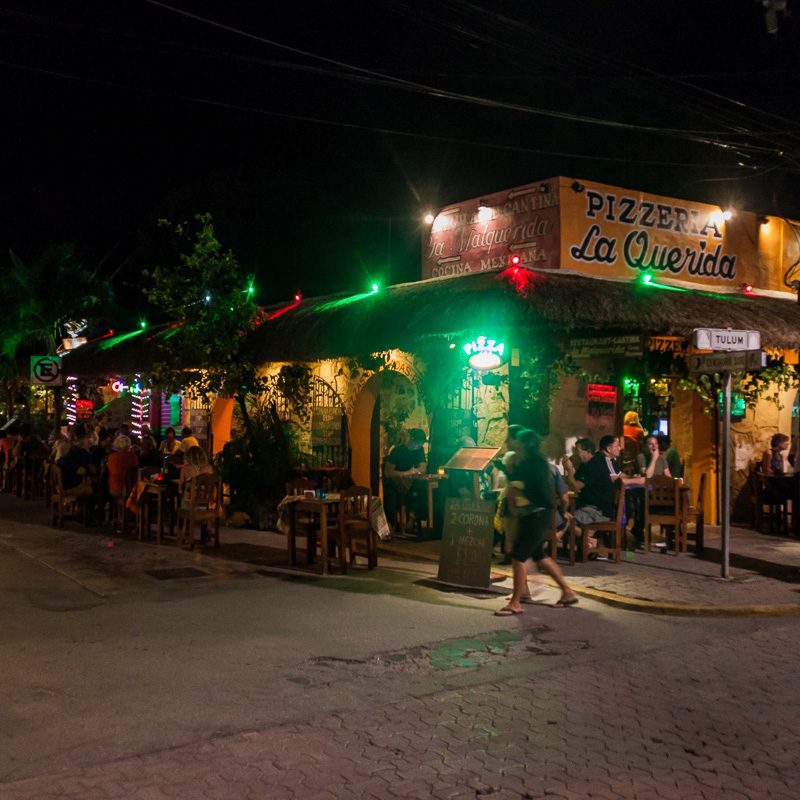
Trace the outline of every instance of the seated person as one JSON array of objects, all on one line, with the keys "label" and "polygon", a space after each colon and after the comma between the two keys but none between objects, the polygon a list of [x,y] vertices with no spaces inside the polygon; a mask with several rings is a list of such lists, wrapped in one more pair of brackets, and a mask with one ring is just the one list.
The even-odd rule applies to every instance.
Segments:
[{"label": "seated person", "polygon": [[650,435],[645,439],[645,450],[636,457],[636,473],[646,478],[650,478],[654,476],[661,476],[672,477],[665,455],[659,452],[659,448],[658,437]]},{"label": "seated person", "polygon": [[563,459],[562,464],[564,471],[564,478],[570,490],[576,493],[578,493],[582,487],[577,478],[577,473],[580,468],[592,458],[595,452],[595,447],[593,441],[588,438],[580,438],[574,443],[572,456]]},{"label": "seated person", "polygon": [[[625,486],[643,486],[645,478],[625,476],[620,470],[616,459],[620,456],[621,449],[618,438],[612,435],[605,435],[600,441],[600,450],[594,456],[588,451],[592,444],[588,439],[579,440],[576,444],[582,463],[575,473],[575,486],[579,493],[576,503],[575,521],[580,527],[597,522],[607,521],[613,518],[615,512],[614,501],[614,483],[617,478],[621,478]],[[635,524],[634,535],[638,542],[640,537],[643,539],[643,524],[640,532]],[[590,547],[596,546],[596,539],[590,538],[589,543]]]},{"label": "seated person", "polygon": [[181,432],[181,437],[180,448],[185,454],[191,447],[199,447],[199,442],[192,434],[192,429],[186,425]]},{"label": "seated person", "polygon": [[85,480],[85,476],[95,474],[96,470],[91,463],[89,451],[89,439],[85,434],[77,438],[66,454],[60,460],[59,466],[61,470],[62,480],[62,487],[66,495],[91,495],[94,491],[90,482]]},{"label": "seated person", "polygon": [[658,436],[659,450],[665,457],[671,476],[675,478],[683,478],[683,473],[680,455],[676,449],[671,446],[671,440],[669,436],[663,434]]},{"label": "seated person", "polygon": [[[555,494],[555,524],[558,542],[561,542],[568,522],[571,517],[569,510],[569,501],[568,488],[564,479],[556,465],[548,462],[549,474],[549,485]],[[555,557],[555,553],[550,555]]]},{"label": "seated person", "polygon": [[788,435],[777,433],[771,438],[770,448],[764,451],[761,461],[761,469],[764,475],[769,476],[783,476],[785,472],[783,453],[789,449],[790,441]]},{"label": "seated person", "polygon": [[[384,505],[388,519],[397,524],[397,515],[404,504],[411,515],[419,517],[420,511],[424,512],[421,501],[427,502],[420,492],[412,489],[414,477],[425,474],[426,458],[423,446],[427,439],[424,432],[419,429],[412,429],[401,436],[400,444],[393,447],[386,459],[384,473]],[[413,519],[411,519],[406,527],[413,527]]]},{"label": "seated person", "polygon": [[164,430],[165,437],[161,442],[159,449],[162,457],[174,455],[180,448],[180,444],[175,437],[175,431],[173,427],[169,427]]},{"label": "seated person", "polygon": [[131,450],[131,440],[126,436],[117,436],[113,443],[114,450],[109,455],[107,460],[109,496],[114,497],[122,497],[125,491],[125,479],[127,470],[138,468],[138,458],[135,452]]},{"label": "seated person", "polygon": [[139,457],[139,468],[151,467],[160,468],[162,465],[162,458],[157,448],[155,439],[152,436],[148,435],[141,438],[141,447]]},{"label": "seated person", "polygon": [[22,461],[31,456],[39,454],[46,454],[49,452],[46,446],[39,437],[32,433],[32,426],[26,423],[20,426],[19,435],[13,450],[15,461]]},{"label": "seated person", "polygon": [[777,432],[772,437],[769,449],[764,451],[761,461],[761,471],[767,479],[765,488],[767,501],[784,502],[792,496],[793,492],[791,481],[787,478],[783,456],[790,446],[790,440],[788,436]]}]

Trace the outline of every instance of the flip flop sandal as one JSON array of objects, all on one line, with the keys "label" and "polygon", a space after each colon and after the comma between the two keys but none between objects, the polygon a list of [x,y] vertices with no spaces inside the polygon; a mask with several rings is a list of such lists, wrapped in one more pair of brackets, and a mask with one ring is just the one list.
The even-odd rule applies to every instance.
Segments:
[{"label": "flip flop sandal", "polygon": [[560,601],[553,606],[559,608],[563,608],[575,605],[579,602],[579,597],[574,597],[570,599],[565,601]]},{"label": "flip flop sandal", "polygon": [[519,615],[523,614],[522,610],[518,611],[507,607],[504,608],[496,611],[495,610],[494,615],[500,617],[505,617]]}]

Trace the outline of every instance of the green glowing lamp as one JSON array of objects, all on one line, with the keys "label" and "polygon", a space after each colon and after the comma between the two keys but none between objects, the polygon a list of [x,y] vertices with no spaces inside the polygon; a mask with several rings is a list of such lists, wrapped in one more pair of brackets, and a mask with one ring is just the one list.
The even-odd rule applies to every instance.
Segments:
[{"label": "green glowing lamp", "polygon": [[650,284],[652,281],[652,275],[648,274],[644,274],[642,278],[642,281],[647,284]]},{"label": "green glowing lamp", "polygon": [[379,290],[379,286],[377,283],[373,283],[371,289],[371,290],[373,294],[378,292]]},{"label": "green glowing lamp", "polygon": [[142,319],[140,322],[140,324],[141,328],[145,329],[147,325],[146,320]]}]

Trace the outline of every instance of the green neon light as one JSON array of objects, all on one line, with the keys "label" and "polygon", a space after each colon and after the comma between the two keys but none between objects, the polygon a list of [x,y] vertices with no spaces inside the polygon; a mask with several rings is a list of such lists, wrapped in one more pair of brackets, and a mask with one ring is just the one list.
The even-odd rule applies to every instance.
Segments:
[{"label": "green neon light", "polygon": [[369,292],[367,293],[362,293],[338,300],[330,301],[319,306],[313,310],[318,312],[337,308],[371,297],[376,293],[372,292]]},{"label": "green neon light", "polygon": [[167,331],[162,338],[162,342],[168,339],[176,334],[180,328],[179,326],[175,326]]},{"label": "green neon light", "polygon": [[110,349],[124,341],[144,333],[144,329],[140,328],[141,329],[119,335],[103,341],[99,346],[99,349],[104,350]]},{"label": "green neon light", "polygon": [[678,292],[691,293],[695,295],[709,297],[737,302],[746,302],[744,298],[728,295],[694,289],[690,289],[657,283],[650,281],[643,284],[648,287]]}]

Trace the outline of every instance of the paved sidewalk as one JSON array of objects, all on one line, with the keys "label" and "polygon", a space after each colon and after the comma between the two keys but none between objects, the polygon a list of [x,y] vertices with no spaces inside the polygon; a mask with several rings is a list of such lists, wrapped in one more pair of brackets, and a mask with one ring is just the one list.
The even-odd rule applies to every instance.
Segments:
[{"label": "paved sidewalk", "polygon": [[[558,560],[567,580],[580,594],[633,610],[653,613],[750,614],[800,614],[800,540],[763,535],[747,529],[735,528],[731,530],[730,579],[721,579],[719,528],[707,528],[705,549],[702,559],[691,553],[675,555],[661,551],[648,554],[624,550],[621,564],[606,560],[571,565]],[[398,557],[404,556],[438,562],[439,541],[419,542],[397,540],[385,544],[384,549]],[[511,577],[510,569],[498,561],[492,571]],[[531,581],[541,580],[532,575]]]},{"label": "paved sidewalk", "polygon": [[[0,786],[0,800],[107,800],[111,798],[221,800],[236,798],[327,800],[419,798],[510,800],[526,798],[637,798],[641,800],[795,800],[800,794],[800,722],[796,713],[798,690],[794,681],[780,688],[760,679],[766,674],[775,674],[800,659],[800,643],[795,626],[712,638],[689,658],[667,646],[629,658],[575,664],[541,674],[442,692],[365,711],[340,713],[104,764],[69,774],[42,777]],[[785,702],[775,703],[775,692],[784,694]]]},{"label": "paved sidewalk", "polygon": [[[722,581],[719,560],[719,529],[707,528],[705,556],[623,552],[623,562],[601,561],[571,565],[561,562],[567,580],[581,595],[632,610],[654,613],[724,615],[800,614],[800,541],[739,528],[731,529],[731,579]],[[288,570],[299,576],[315,577],[319,569],[299,564],[297,568],[289,568],[284,535],[275,532],[222,528],[220,548],[204,547],[191,552],[179,550],[171,541],[157,548],[152,541],[140,542],[130,535],[123,537],[98,528],[85,528],[69,522],[62,532],[49,525],[48,513],[40,501],[23,501],[0,494],[0,542],[42,562],[104,598],[132,588],[148,571],[172,568],[196,568],[218,580],[253,577],[261,570]],[[390,568],[404,563],[422,576],[435,577],[440,541],[418,542],[395,540],[381,545],[381,564]],[[511,571],[497,559],[492,571],[510,577]],[[25,526],[14,525],[14,519],[25,519]]]}]

